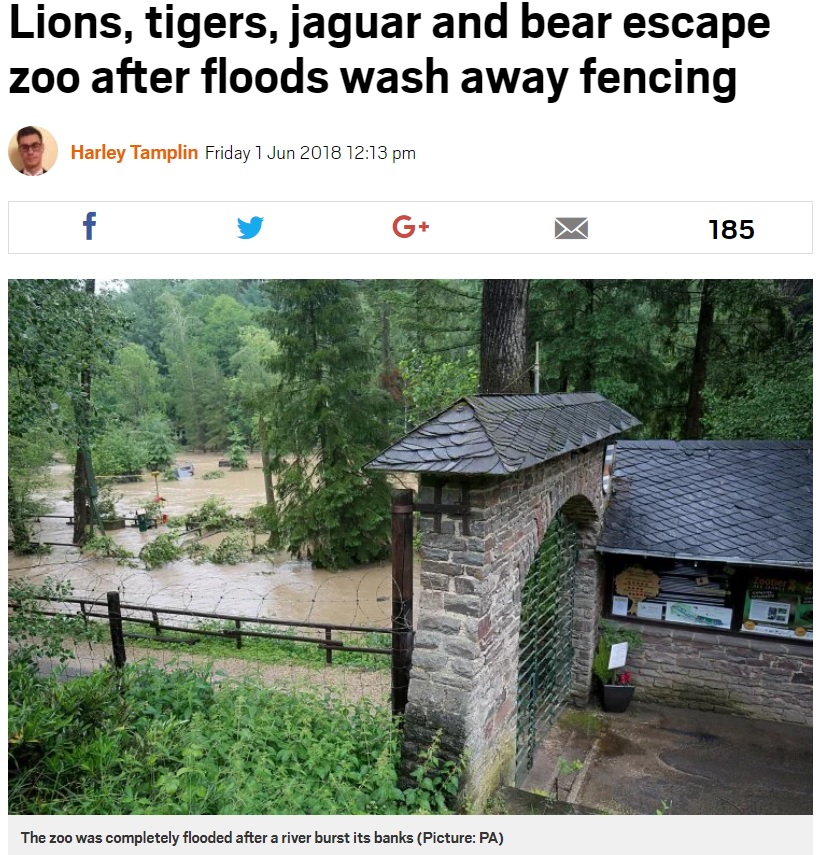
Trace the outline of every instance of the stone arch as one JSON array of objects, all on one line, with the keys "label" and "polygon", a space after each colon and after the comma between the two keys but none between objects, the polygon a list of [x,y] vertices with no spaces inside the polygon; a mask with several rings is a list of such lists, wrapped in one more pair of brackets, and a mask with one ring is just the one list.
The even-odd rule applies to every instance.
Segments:
[{"label": "stone arch", "polygon": [[[574,609],[573,638],[579,655],[573,657],[573,702],[584,703],[589,695],[593,640],[598,617],[595,605],[600,587],[593,549],[604,504],[602,482],[603,440],[505,477],[482,476],[469,479],[470,499],[469,534],[463,533],[460,519],[443,515],[436,526],[430,518],[422,520],[422,585],[405,724],[405,750],[410,757],[425,749],[440,731],[442,748],[452,759],[468,755],[464,793],[481,805],[499,784],[513,783],[515,767],[520,602],[522,586],[552,519],[561,508],[577,528],[580,542],[580,583],[576,593],[579,609]],[[435,491],[443,503],[457,504],[466,480],[421,475],[419,502],[432,503]]]},{"label": "stone arch", "polygon": [[595,549],[600,522],[596,507],[588,496],[576,494],[555,509],[539,539],[539,545],[530,564],[520,575],[516,620],[518,638],[516,675],[517,715],[516,777],[520,780],[530,767],[534,746],[549,730],[563,706],[569,703],[583,705],[589,696],[596,621],[585,619],[590,613],[587,591],[598,588],[599,577]]},{"label": "stone arch", "polygon": [[574,657],[573,666],[572,699],[577,706],[585,706],[590,695],[592,683],[592,664],[595,652],[598,624],[602,609],[603,576],[595,547],[600,533],[603,508],[603,497],[600,492],[596,504],[587,496],[577,495],[570,498],[560,510],[576,526],[577,540],[577,554],[575,572],[575,586],[573,632]]}]

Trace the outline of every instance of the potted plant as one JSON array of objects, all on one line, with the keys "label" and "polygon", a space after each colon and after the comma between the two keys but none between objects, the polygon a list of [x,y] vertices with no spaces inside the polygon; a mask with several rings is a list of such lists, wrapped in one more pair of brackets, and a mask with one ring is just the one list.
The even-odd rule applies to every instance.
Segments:
[{"label": "potted plant", "polygon": [[608,624],[602,624],[596,652],[593,663],[593,672],[600,682],[603,708],[608,712],[623,712],[627,710],[632,699],[635,689],[630,671],[611,668],[611,652],[614,645],[626,642],[631,647],[636,650],[641,648],[642,640],[639,633],[630,629],[625,629]]},{"label": "potted plant", "polygon": [[120,515],[117,508],[117,503],[123,498],[123,494],[115,493],[109,484],[103,484],[99,489],[96,502],[98,513],[105,531],[115,530],[125,528],[126,521],[124,516]]}]

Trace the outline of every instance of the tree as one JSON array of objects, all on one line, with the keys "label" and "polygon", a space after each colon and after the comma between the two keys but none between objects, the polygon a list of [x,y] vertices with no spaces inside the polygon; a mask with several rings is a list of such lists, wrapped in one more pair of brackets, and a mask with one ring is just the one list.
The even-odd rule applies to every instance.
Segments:
[{"label": "tree", "polygon": [[102,370],[120,343],[125,321],[108,296],[88,293],[86,283],[75,280],[17,280],[8,282],[8,326],[9,434],[21,437],[36,426],[45,426],[57,439],[71,441],[75,430],[74,403],[83,395],[79,377],[83,369]]},{"label": "tree", "polygon": [[[9,280],[9,437],[24,438],[32,431],[43,430],[54,435],[55,445],[64,444],[72,448],[76,456],[74,487],[75,520],[74,542],[80,544],[87,534],[89,491],[93,486],[88,446],[93,430],[91,404],[91,376],[106,365],[121,339],[123,319],[107,297],[95,294],[94,280]],[[21,492],[12,481],[10,472],[9,493],[16,506],[20,506]]]},{"label": "tree", "polygon": [[374,352],[362,335],[363,309],[357,293],[349,283],[333,280],[272,281],[267,287],[274,307],[266,319],[280,350],[272,365],[280,378],[270,435],[273,471],[278,475],[274,535],[292,553],[310,555],[317,565],[336,569],[381,558],[387,554],[389,539],[389,487],[382,473],[363,473],[361,466],[385,445],[384,412],[391,405],[387,394],[376,386],[377,362]]},{"label": "tree", "polygon": [[217,362],[224,375],[230,371],[231,358],[240,348],[240,334],[242,329],[248,327],[254,318],[251,310],[243,306],[232,297],[227,295],[220,295],[213,302],[205,318],[202,333],[203,343],[208,352]]},{"label": "tree", "polygon": [[409,358],[400,362],[399,368],[405,385],[404,394],[407,410],[406,430],[417,425],[440,412],[460,397],[477,393],[479,375],[477,353],[471,350],[462,357],[450,358],[438,353],[427,355],[413,352]]},{"label": "tree", "polygon": [[702,427],[701,422],[704,410],[704,392],[707,380],[707,370],[713,330],[715,308],[714,299],[714,283],[710,281],[702,282],[699,317],[692,363],[689,389],[684,426],[682,434],[684,439],[700,439],[702,435]]},{"label": "tree", "polygon": [[[91,358],[80,363],[80,392],[74,399],[75,418],[77,427],[76,456],[73,481],[73,507],[74,513],[73,544],[83,544],[88,535],[92,520],[91,506],[95,497],[93,493],[95,489],[90,448],[91,390]],[[93,298],[95,293],[95,280],[88,278],[85,282],[85,293]],[[92,331],[86,326],[85,332],[88,334]]]},{"label": "tree", "polygon": [[531,390],[528,366],[527,331],[528,298],[530,281],[523,279],[484,280],[483,287],[480,356],[480,392],[485,393],[504,393],[508,394],[527,393]]},{"label": "tree", "polygon": [[128,343],[118,351],[109,370],[98,382],[95,394],[95,407],[107,409],[121,419],[136,425],[142,419],[151,414],[164,414],[168,396],[161,391],[161,380],[157,364],[141,344]]},{"label": "tree", "polygon": [[169,466],[173,463],[177,450],[176,444],[173,438],[173,431],[166,417],[159,413],[150,413],[140,420],[137,431],[137,441],[145,448],[145,466],[152,471],[159,471]]},{"label": "tree", "polygon": [[246,327],[240,331],[240,349],[232,356],[231,365],[236,375],[230,383],[231,394],[243,411],[254,420],[261,450],[263,477],[267,506],[274,506],[274,495],[271,466],[269,427],[272,409],[276,406],[277,377],[273,372],[273,364],[280,351],[267,330],[255,327]]},{"label": "tree", "polygon": [[222,449],[227,439],[229,418],[225,410],[225,379],[215,358],[208,353],[202,341],[202,322],[169,292],[160,297],[167,311],[162,333],[162,350],[168,365],[169,388],[171,395],[171,406],[177,420],[183,425],[188,443],[203,450]]}]

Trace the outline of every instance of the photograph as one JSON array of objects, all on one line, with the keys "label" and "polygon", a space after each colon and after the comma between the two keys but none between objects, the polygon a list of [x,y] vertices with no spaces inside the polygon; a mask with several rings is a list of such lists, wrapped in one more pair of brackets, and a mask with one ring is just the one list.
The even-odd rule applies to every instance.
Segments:
[{"label": "photograph", "polygon": [[[415,815],[618,814],[812,813],[812,279],[60,279],[8,280],[9,815]],[[807,611],[772,602],[743,606],[764,584],[802,592]],[[764,609],[768,620],[801,631],[775,641],[744,625]],[[736,775],[752,743],[762,778]],[[627,660],[612,666],[614,645]]]},{"label": "photograph", "polygon": [[44,176],[55,164],[57,157],[57,143],[49,132],[45,129],[29,125],[19,129],[9,143],[9,159],[13,168],[24,177],[37,177]]}]

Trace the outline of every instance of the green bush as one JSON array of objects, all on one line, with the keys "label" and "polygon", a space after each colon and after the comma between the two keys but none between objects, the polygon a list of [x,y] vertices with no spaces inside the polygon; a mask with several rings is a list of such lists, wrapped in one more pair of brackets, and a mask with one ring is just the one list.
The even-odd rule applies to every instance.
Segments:
[{"label": "green bush", "polygon": [[239,522],[225,502],[220,497],[212,496],[207,499],[199,508],[186,515],[186,527],[191,528],[199,528],[210,531],[224,530],[235,526]]},{"label": "green bush", "polygon": [[152,541],[144,545],[139,553],[139,559],[143,561],[148,569],[153,569],[183,557],[184,551],[177,541],[177,535],[172,533],[160,534]]},{"label": "green bush", "polygon": [[109,535],[98,535],[86,541],[83,545],[82,549],[83,553],[93,555],[104,558],[115,558],[119,563],[134,566],[134,555],[127,549],[117,544],[115,540]]},{"label": "green bush", "polygon": [[228,564],[232,565],[240,563],[247,560],[251,557],[251,551],[246,532],[242,531],[234,531],[227,534],[213,552],[211,559],[215,564]]},{"label": "green bush", "polygon": [[388,708],[362,701],[354,704],[331,694],[273,691],[252,683],[212,685],[208,672],[187,669],[167,672],[146,664],[130,665],[118,673],[108,668],[63,684],[27,673],[13,674],[15,709],[10,713],[9,814],[84,815],[144,814],[169,815],[281,815],[445,813],[458,785],[460,766],[440,760],[437,745],[432,746],[413,775],[415,786],[404,790],[398,786],[399,732]]},{"label": "green bush", "polygon": [[70,586],[49,582],[41,587],[18,583],[10,587],[9,637],[16,646],[8,670],[8,813],[12,815],[216,815],[282,815],[446,813],[458,787],[462,765],[442,760],[436,740],[410,775],[416,784],[403,790],[398,783],[400,732],[387,704],[377,705],[365,700],[353,703],[333,693],[273,690],[253,682],[213,682],[209,669],[162,670],[149,663],[130,664],[122,669],[105,668],[67,681],[37,673],[38,656],[71,657],[63,639],[93,638],[95,629],[78,616],[51,618],[42,614],[42,596],[70,597]]},{"label": "green bush", "polygon": [[94,440],[92,448],[92,456],[95,473],[101,476],[124,475],[135,475],[141,473],[148,461],[148,453],[137,432],[123,427],[116,426],[109,428],[101,435]]}]

